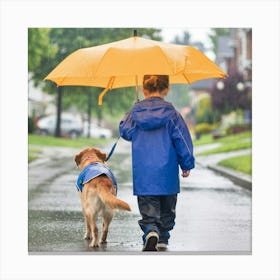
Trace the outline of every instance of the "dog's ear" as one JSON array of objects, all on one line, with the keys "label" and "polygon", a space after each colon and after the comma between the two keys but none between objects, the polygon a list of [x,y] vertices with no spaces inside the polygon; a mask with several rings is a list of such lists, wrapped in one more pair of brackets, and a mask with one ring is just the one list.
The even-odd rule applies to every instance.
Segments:
[{"label": "dog's ear", "polygon": [[107,156],[106,154],[101,152],[100,150],[96,149],[94,149],[96,154],[98,158],[102,160],[104,163],[105,161],[105,160]]},{"label": "dog's ear", "polygon": [[76,156],[74,158],[75,161],[77,166],[79,166],[81,162],[82,157],[84,153],[84,151],[79,152],[81,153],[76,154]]}]

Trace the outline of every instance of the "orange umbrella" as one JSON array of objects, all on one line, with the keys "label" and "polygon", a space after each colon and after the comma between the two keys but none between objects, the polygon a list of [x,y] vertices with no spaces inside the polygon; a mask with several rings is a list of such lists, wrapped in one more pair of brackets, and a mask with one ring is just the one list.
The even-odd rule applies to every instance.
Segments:
[{"label": "orange umbrella", "polygon": [[92,86],[105,88],[98,98],[98,104],[101,105],[104,94],[110,89],[133,86],[137,87],[145,74],[169,75],[170,84],[188,84],[202,79],[217,78],[223,78],[227,76],[219,67],[201,52],[194,47],[167,43],[146,39],[135,36],[130,38],[111,43],[88,48],[79,49],[68,56],[54,69],[44,79],[54,81],[58,86],[69,85]]}]

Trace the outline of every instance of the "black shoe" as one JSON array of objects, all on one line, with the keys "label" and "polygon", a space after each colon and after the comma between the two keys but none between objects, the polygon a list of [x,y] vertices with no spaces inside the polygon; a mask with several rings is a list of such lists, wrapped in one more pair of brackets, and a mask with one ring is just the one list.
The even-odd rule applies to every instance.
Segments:
[{"label": "black shoe", "polygon": [[145,243],[142,251],[158,251],[157,246],[157,244],[159,237],[157,233],[158,232],[152,231],[148,233],[146,237],[146,241]]}]

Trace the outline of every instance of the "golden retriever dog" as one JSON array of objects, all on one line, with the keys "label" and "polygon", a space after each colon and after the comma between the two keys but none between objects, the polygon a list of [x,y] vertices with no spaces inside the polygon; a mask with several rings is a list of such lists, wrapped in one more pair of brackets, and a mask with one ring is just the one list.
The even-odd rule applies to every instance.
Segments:
[{"label": "golden retriever dog", "polygon": [[[109,225],[114,215],[114,209],[118,209],[122,210],[131,211],[130,206],[125,202],[116,197],[116,188],[111,179],[107,175],[103,174],[94,178],[83,184],[82,192],[80,192],[80,198],[82,207],[82,211],[84,216],[86,229],[84,239],[93,239],[89,245],[91,247],[99,247],[99,243],[106,243]],[[83,170],[89,165],[93,165],[97,163],[105,164],[106,154],[95,148],[86,148],[76,155],[74,159],[81,172]],[[102,217],[102,234],[99,242],[98,233],[98,228],[96,222],[100,213]]]}]

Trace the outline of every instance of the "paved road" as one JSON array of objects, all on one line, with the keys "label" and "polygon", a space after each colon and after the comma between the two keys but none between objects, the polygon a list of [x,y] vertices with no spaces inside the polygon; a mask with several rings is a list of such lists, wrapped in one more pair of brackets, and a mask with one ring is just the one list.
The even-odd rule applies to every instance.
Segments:
[{"label": "paved road", "polygon": [[[84,222],[81,210],[79,198],[75,186],[75,181],[79,172],[73,161],[73,157],[78,150],[74,149],[50,148],[44,150],[43,159],[29,165],[29,209],[28,232],[28,245],[30,254],[109,254],[147,254],[141,252],[142,247],[141,238],[142,234],[137,222],[140,217],[138,210],[136,199],[132,194],[131,157],[129,143],[120,140],[115,153],[109,163],[117,178],[119,187],[118,196],[129,203],[132,209],[131,213],[117,211],[110,227],[107,244],[99,248],[89,248],[88,241],[83,241],[84,227]],[[247,191],[226,178],[217,174],[201,165],[197,165],[190,177],[181,179],[181,192],[178,197],[176,224],[172,232],[168,251],[160,254],[251,254],[251,192]],[[108,152],[111,147],[105,147],[104,151]]]}]

